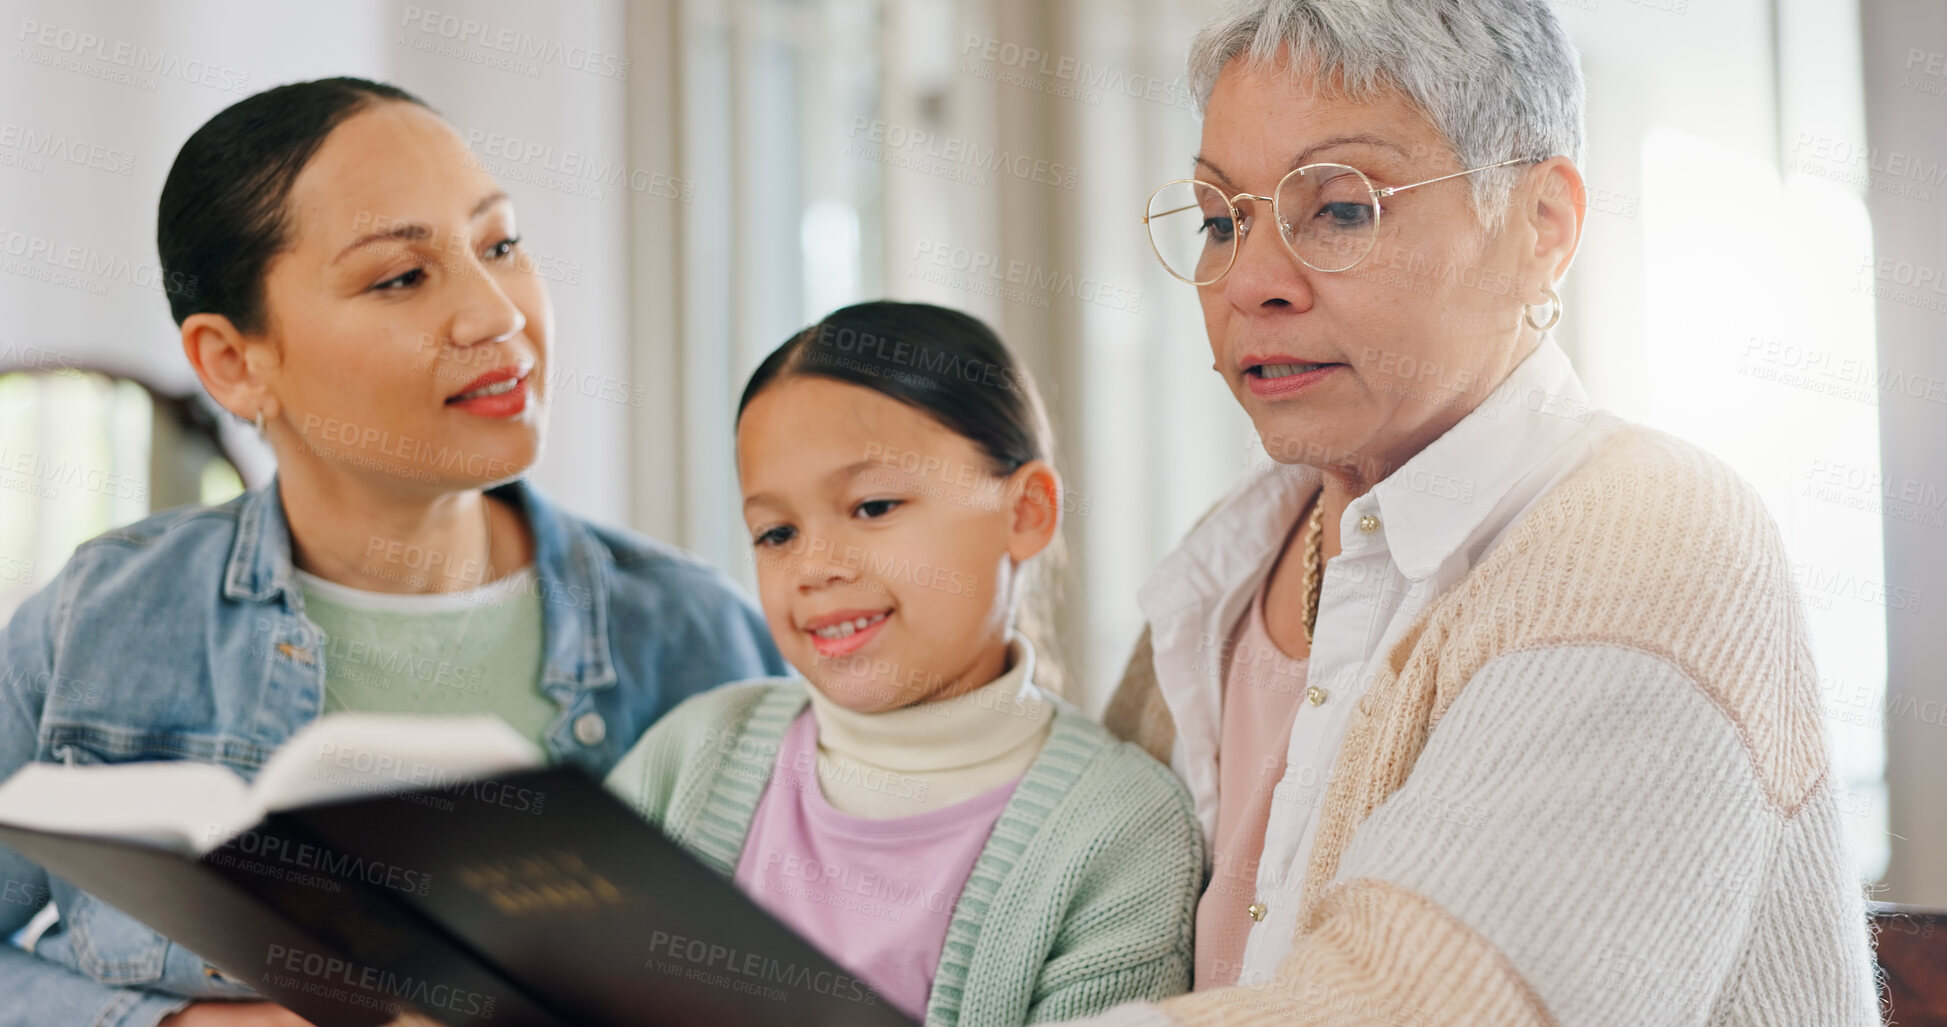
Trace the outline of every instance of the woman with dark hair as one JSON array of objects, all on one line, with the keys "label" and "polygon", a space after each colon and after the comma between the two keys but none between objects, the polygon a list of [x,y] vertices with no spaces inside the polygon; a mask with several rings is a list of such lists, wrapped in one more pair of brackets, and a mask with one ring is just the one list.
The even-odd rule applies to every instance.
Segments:
[{"label": "woman with dark hair", "polygon": [[[677,702],[721,683],[785,670],[754,608],[717,572],[663,543],[586,522],[553,506],[522,478],[540,456],[554,325],[548,292],[521,248],[511,201],[471,159],[461,138],[415,96],[387,85],[340,77],[277,87],[226,108],[189,138],[171,169],[160,200],[158,242],[169,301],[188,360],[216,402],[258,427],[279,459],[274,482],[220,507],[170,510],[83,543],[52,583],[21,607],[0,638],[0,778],[30,761],[97,763],[185,759],[223,763],[246,777],[295,729],[331,710],[498,714],[553,758],[605,773],[634,739]],[[125,915],[0,848],[0,877],[42,902],[0,904],[0,932],[15,933],[50,899],[60,915],[25,951],[0,946],[0,1025],[296,1024],[302,1022]]]}]

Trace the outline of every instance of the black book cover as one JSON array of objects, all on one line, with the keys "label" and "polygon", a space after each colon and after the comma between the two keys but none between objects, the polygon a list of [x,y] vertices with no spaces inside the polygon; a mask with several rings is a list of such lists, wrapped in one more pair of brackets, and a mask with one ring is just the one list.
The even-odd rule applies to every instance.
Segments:
[{"label": "black book cover", "polygon": [[452,1027],[564,1027],[568,1025],[911,1025],[911,1021],[573,767],[553,767],[425,790],[286,809],[197,860],[134,843],[44,833],[0,825],[0,842],[166,934],[225,972],[322,1027],[373,1027],[406,1006]]}]

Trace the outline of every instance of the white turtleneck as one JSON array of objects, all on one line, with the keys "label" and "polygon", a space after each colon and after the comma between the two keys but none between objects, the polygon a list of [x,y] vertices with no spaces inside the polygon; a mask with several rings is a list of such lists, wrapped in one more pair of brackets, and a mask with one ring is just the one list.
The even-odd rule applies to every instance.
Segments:
[{"label": "white turtleneck", "polygon": [[1008,669],[992,682],[954,698],[877,713],[861,713],[838,705],[813,686],[807,688],[817,726],[818,750],[817,770],[822,794],[841,813],[872,819],[888,819],[916,814],[973,798],[1020,777],[1038,754],[1052,724],[1054,705],[1033,683],[1034,650],[1018,636],[1009,642]]}]

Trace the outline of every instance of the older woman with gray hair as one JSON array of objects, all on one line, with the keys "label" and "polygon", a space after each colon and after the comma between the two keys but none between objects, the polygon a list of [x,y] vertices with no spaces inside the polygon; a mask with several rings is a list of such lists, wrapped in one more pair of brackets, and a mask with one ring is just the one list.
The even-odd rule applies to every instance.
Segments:
[{"label": "older woman with gray hair", "polygon": [[1190,786],[1215,862],[1197,913],[1195,993],[1102,1015],[1095,1024],[1872,1024],[1878,1019],[1862,894],[1843,828],[1819,713],[1812,647],[1777,529],[1752,489],[1720,461],[1680,440],[1594,410],[1550,331],[1584,222],[1582,83],[1574,50],[1544,0],[1253,0],[1204,27],[1192,45],[1191,70],[1205,118],[1192,174],[1156,190],[1144,219],[1159,259],[1198,292],[1215,363],[1276,462],[1221,501],[1164,561],[1139,595],[1147,626],[1106,717],[1112,727],[1169,762]]}]

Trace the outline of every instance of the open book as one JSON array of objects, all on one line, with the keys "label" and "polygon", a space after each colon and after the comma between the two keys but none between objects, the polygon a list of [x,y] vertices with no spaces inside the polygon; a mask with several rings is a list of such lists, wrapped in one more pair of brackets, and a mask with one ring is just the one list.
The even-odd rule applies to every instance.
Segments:
[{"label": "open book", "polygon": [[401,792],[540,767],[543,758],[536,748],[499,718],[484,714],[462,717],[416,717],[341,712],[318,719],[298,731],[265,762],[251,784],[223,765],[178,761],[76,767],[46,763],[27,764],[0,785],[0,824],[56,834],[121,839],[199,856],[250,829],[269,812],[352,797]]},{"label": "open book", "polygon": [[322,1027],[371,1027],[411,1011],[450,1025],[768,1024],[895,1025],[910,1021],[573,767],[541,767],[541,753],[496,717],[421,717],[347,713],[322,717],[287,740],[248,784],[224,766],[179,762],[71,766],[30,763],[0,785],[0,842],[171,938],[216,967]]}]

